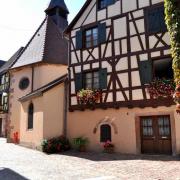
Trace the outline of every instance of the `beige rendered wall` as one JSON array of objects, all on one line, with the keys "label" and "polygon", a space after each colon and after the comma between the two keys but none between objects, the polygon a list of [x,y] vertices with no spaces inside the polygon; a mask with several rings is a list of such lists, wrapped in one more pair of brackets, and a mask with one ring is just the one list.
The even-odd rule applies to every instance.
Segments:
[{"label": "beige rendered wall", "polygon": [[[34,148],[38,146],[39,147],[42,141],[43,137],[43,97],[38,97],[40,98],[33,99],[32,101],[28,101],[24,103],[22,103],[20,123],[20,130],[21,128],[20,137],[20,143],[23,145]],[[29,104],[32,102],[34,106],[34,115],[33,128],[32,130],[28,130],[27,128],[28,122],[28,110]]]},{"label": "beige rendered wall", "polygon": [[[174,115],[174,111],[175,107],[174,106],[170,107],[146,108],[144,109],[136,108],[132,109],[122,108],[118,110],[114,109],[110,109],[104,110],[98,109],[94,111],[88,110],[83,112],[79,111],[71,112],[68,113],[68,137],[71,139],[80,136],[84,136],[89,138],[90,142],[89,146],[89,150],[102,151],[102,147],[100,141],[100,124],[110,124],[112,127],[112,141],[115,145],[116,151],[121,153],[136,154],[140,154],[140,137],[138,136],[139,130],[136,125],[136,119],[142,116],[157,115],[171,115],[171,124],[173,147],[174,145],[177,152],[173,153],[180,153],[180,121],[178,116]],[[97,131],[94,135],[93,131],[97,126]],[[115,128],[111,125],[115,123]],[[175,119],[175,129],[174,126],[174,117]]]},{"label": "beige rendered wall", "polygon": [[63,134],[63,126],[64,108],[64,84],[62,84],[58,86],[45,93],[44,93],[43,97],[44,113],[44,127],[43,137],[46,138],[50,138],[59,136]]},{"label": "beige rendered wall", "polygon": [[[20,126],[21,108],[22,108],[20,103],[18,99],[30,93],[31,92],[32,84],[32,67],[28,66],[27,67],[19,68],[20,69],[11,70],[11,80],[10,89],[11,89],[9,102],[10,106],[9,108],[10,124],[11,133],[10,134],[11,140],[13,137],[13,133],[15,132],[19,132],[20,134]],[[35,65],[34,68],[34,90],[39,88],[45,85],[67,73],[67,66],[61,65],[56,65],[43,64],[39,65]],[[30,83],[29,87],[25,90],[20,90],[19,88],[19,84],[20,80],[24,77],[28,77],[30,81]]]},{"label": "beige rendered wall", "polygon": [[[29,93],[31,92],[31,84],[32,72],[31,68],[24,68],[24,69],[16,71],[11,72],[10,94],[9,103],[9,108],[10,126],[11,131],[10,135],[11,139],[13,137],[13,133],[15,132],[19,132],[20,134],[20,119],[21,113],[20,115],[21,109],[21,105],[19,101],[17,100],[21,97],[24,96]],[[29,86],[26,90],[20,90],[19,87],[19,81],[24,77],[28,77],[30,81],[30,85]]]},{"label": "beige rendered wall", "polygon": [[41,65],[35,66],[34,71],[34,90],[35,90],[41,87],[58,78],[67,73],[67,66],[63,65],[56,65],[45,64]]},{"label": "beige rendered wall", "polygon": [[[20,143],[23,145],[34,148],[39,148],[43,139],[48,139],[54,137],[56,137],[62,135],[63,131],[63,123],[64,95],[64,86],[65,85],[61,84],[46,92],[41,96],[33,99],[29,101],[22,103],[21,114],[20,122],[21,126]],[[34,122],[33,129],[28,131],[27,127],[28,121],[27,110],[28,112],[28,107],[31,102],[33,103],[34,107]]]}]

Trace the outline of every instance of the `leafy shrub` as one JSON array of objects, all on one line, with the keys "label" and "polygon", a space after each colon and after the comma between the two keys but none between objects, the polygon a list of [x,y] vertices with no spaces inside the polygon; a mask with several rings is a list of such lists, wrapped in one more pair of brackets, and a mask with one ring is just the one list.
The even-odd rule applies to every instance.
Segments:
[{"label": "leafy shrub", "polygon": [[73,139],[73,143],[77,149],[81,152],[85,152],[86,151],[86,147],[89,142],[88,138],[80,137],[75,138]]},{"label": "leafy shrub", "polygon": [[49,154],[58,153],[70,150],[70,144],[68,139],[63,136],[60,136],[60,137],[49,139],[50,140],[44,139],[41,145],[42,147],[43,152],[45,152]]}]

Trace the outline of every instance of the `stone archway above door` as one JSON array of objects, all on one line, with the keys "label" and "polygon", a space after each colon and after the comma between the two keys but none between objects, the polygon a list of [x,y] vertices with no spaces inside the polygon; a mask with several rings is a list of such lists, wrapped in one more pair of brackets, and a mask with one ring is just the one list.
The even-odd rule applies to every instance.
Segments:
[{"label": "stone archway above door", "polygon": [[115,117],[111,118],[107,116],[106,117],[98,122],[93,130],[93,133],[96,134],[98,129],[102,124],[106,124],[111,125],[113,129],[115,134],[118,134],[118,129],[114,121],[117,119]]}]

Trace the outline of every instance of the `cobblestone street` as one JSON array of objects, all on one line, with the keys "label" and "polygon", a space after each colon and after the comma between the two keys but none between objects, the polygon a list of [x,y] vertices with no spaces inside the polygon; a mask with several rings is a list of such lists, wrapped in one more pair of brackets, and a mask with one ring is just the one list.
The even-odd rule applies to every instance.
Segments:
[{"label": "cobblestone street", "polygon": [[7,144],[4,139],[0,139],[0,180],[24,180],[28,179],[37,180],[132,180],[180,180],[180,163],[179,159],[174,157],[160,156],[136,156],[112,155],[102,154],[88,153],[80,154],[73,152],[62,155],[47,155],[40,152],[29,149],[24,148],[16,145],[11,144]]}]

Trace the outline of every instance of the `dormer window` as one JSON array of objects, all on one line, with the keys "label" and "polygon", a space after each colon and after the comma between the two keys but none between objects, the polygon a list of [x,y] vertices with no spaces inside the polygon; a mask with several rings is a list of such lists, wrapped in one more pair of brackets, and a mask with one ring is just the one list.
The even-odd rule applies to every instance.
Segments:
[{"label": "dormer window", "polygon": [[101,9],[106,8],[106,7],[115,3],[115,0],[99,0],[98,3],[98,9]]}]

